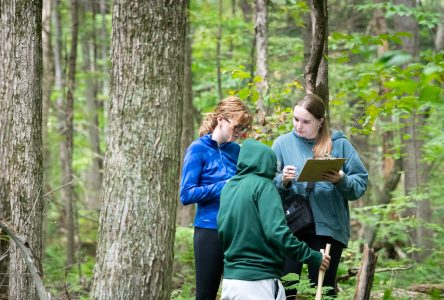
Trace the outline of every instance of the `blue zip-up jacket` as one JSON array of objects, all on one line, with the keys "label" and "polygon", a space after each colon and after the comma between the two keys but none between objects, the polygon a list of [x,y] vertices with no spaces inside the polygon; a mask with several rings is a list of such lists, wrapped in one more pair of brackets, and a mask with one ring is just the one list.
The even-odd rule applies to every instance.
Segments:
[{"label": "blue zip-up jacket", "polygon": [[217,216],[220,204],[220,196],[222,188],[231,177],[235,175],[236,171],[236,165],[240,149],[239,143],[231,142],[225,143],[218,146],[217,142],[211,139],[211,134],[207,134],[194,141],[189,147],[186,152],[183,165],[181,186],[180,191],[180,199],[183,205],[193,204],[197,204],[194,226],[204,228],[217,229]]},{"label": "blue zip-up jacket", "polygon": [[[313,191],[310,196],[310,204],[313,214],[317,235],[329,236],[347,246],[350,235],[350,217],[348,201],[359,199],[364,193],[367,187],[368,173],[357,152],[341,131],[334,131],[332,134],[332,152],[330,156],[340,158],[347,158],[342,168],[344,175],[340,182],[336,184],[326,181],[316,182]],[[301,171],[305,161],[309,158],[313,158],[313,154],[312,150],[315,143],[315,139],[308,139],[301,137],[293,130],[293,131],[278,137],[273,144],[272,148],[276,155],[278,172],[274,180],[276,187],[280,193],[288,192],[293,193],[306,194],[305,190],[307,183],[298,182],[294,179],[288,190],[282,185],[282,169],[287,165],[294,165],[297,169],[297,174]]]}]

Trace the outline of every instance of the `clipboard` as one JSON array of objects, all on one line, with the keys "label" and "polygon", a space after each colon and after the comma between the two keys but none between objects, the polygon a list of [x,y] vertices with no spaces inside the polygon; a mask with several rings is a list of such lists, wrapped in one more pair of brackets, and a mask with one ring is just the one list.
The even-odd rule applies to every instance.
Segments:
[{"label": "clipboard", "polygon": [[297,180],[299,182],[304,182],[325,181],[321,178],[320,174],[332,169],[339,171],[343,165],[346,159],[344,158],[330,158],[328,159],[307,159]]}]

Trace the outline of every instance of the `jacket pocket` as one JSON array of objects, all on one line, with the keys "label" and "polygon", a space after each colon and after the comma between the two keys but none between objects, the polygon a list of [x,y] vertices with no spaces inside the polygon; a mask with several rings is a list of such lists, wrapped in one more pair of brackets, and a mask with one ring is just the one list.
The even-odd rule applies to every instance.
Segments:
[{"label": "jacket pocket", "polygon": [[340,227],[338,215],[338,211],[337,204],[334,198],[334,190],[332,185],[327,183],[323,183],[316,184],[314,191],[314,195],[311,196],[311,200],[310,202],[315,221],[315,222],[324,224],[332,228],[337,229]]}]

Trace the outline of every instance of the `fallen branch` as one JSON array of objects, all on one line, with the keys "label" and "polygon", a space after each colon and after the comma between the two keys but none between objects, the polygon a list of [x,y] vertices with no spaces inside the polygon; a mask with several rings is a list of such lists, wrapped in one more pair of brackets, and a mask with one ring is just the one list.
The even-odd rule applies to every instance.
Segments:
[{"label": "fallen branch", "polygon": [[50,300],[50,295],[46,291],[38,269],[34,263],[34,258],[31,250],[28,243],[24,239],[24,238],[16,234],[16,233],[6,221],[0,219],[0,228],[4,230],[11,238],[15,243],[20,250],[27,266],[31,274],[37,290],[38,295],[40,300]]},{"label": "fallen branch", "polygon": [[[342,275],[337,278],[337,282],[345,281],[357,275],[359,269],[360,268],[354,267],[348,269],[348,273],[344,275]],[[402,271],[409,270],[414,268],[414,266],[408,266],[404,267],[386,268],[375,269],[375,273],[390,272]]]}]

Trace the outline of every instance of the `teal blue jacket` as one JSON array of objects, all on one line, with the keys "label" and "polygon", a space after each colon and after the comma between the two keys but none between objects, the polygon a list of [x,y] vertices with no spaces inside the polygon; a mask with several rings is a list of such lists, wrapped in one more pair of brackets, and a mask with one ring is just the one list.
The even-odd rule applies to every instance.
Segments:
[{"label": "teal blue jacket", "polygon": [[[310,197],[310,203],[314,218],[317,235],[329,236],[347,246],[350,236],[350,217],[348,201],[359,199],[364,193],[367,187],[368,173],[357,152],[341,131],[334,131],[332,134],[332,150],[331,157],[346,158],[346,161],[343,167],[344,176],[340,182],[336,184],[325,181],[315,183],[314,190]],[[284,193],[286,190],[282,183],[282,168],[287,165],[292,165],[296,167],[298,172],[300,172],[306,160],[313,157],[312,149],[314,145],[315,141],[298,136],[296,132],[292,131],[277,138],[272,147],[277,159],[277,171],[274,181],[276,186],[280,193]],[[300,183],[293,180],[288,192],[293,193],[306,194],[305,188],[308,183]]]},{"label": "teal blue jacket", "polygon": [[249,139],[243,143],[239,156],[236,175],[229,180],[222,190],[218,218],[218,231],[224,252],[224,278],[228,279],[249,280],[256,280],[278,278],[283,275],[284,261],[285,254],[298,261],[320,266],[322,259],[321,253],[310,249],[305,243],[298,240],[290,231],[287,225],[281,202],[280,196],[273,182],[276,168],[276,159],[272,150],[267,146],[257,141]]}]

